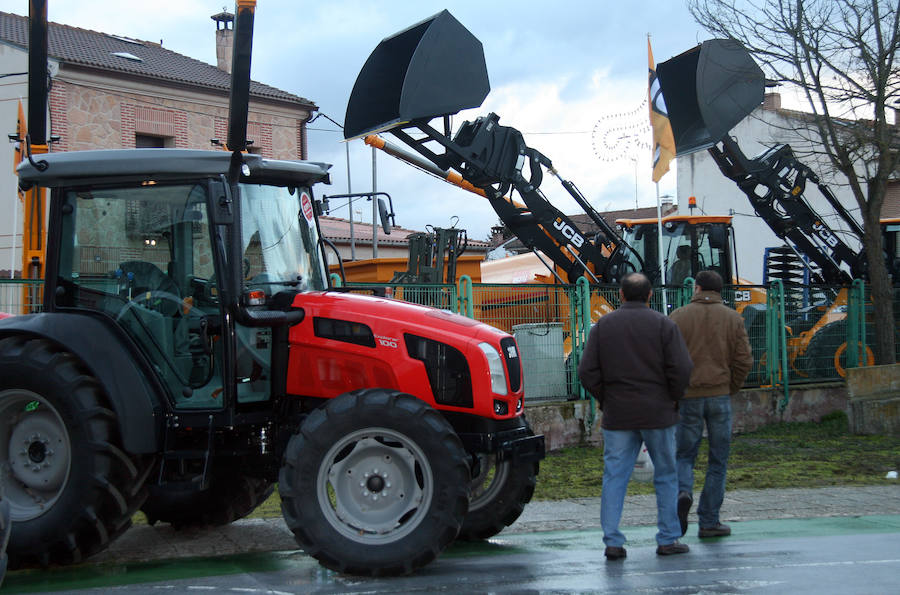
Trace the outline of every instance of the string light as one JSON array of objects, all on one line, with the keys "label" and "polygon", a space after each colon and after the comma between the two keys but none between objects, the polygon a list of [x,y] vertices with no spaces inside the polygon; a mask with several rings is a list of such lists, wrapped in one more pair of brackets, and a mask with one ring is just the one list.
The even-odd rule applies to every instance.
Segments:
[{"label": "string light", "polygon": [[595,123],[592,134],[593,146],[594,153],[600,161],[612,162],[624,160],[634,161],[638,159],[642,151],[649,153],[651,145],[650,140],[651,131],[647,107],[646,97],[638,107],[631,111],[603,116]]}]

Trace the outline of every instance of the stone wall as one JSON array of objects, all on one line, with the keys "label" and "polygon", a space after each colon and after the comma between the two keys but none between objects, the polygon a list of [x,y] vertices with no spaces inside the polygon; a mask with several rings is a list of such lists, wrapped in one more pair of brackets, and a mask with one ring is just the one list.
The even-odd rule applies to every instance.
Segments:
[{"label": "stone wall", "polygon": [[[52,133],[61,137],[54,147],[55,151],[70,150],[134,148],[136,133],[166,138],[166,147],[202,149],[214,149],[209,140],[217,138],[224,144],[227,134],[228,97],[212,93],[206,95],[174,92],[168,97],[157,88],[115,88],[110,83],[94,86],[87,81],[71,80],[62,77],[55,79],[51,97],[51,111]],[[308,113],[298,109],[260,107],[253,101],[250,107],[247,131],[248,139],[254,141],[251,150],[269,158],[298,159],[303,157],[303,124]]]},{"label": "stone wall", "polygon": [[849,419],[851,431],[858,434],[885,434],[900,435],[900,364],[873,366],[848,370],[847,382],[849,394]]},{"label": "stone wall", "polygon": [[[787,405],[782,409],[780,405],[784,398],[784,392],[765,389],[755,389],[743,390],[732,398],[733,416],[733,432],[737,434],[752,431],[768,424],[783,421],[803,422],[817,421],[827,414],[837,410],[849,412],[849,398],[846,384],[841,383],[807,385],[791,390]],[[526,406],[526,415],[534,431],[545,436],[547,450],[551,451],[570,446],[602,444],[602,433],[600,427],[602,412],[594,409],[593,416],[590,401],[570,401]],[[900,394],[897,399],[900,406]]]}]

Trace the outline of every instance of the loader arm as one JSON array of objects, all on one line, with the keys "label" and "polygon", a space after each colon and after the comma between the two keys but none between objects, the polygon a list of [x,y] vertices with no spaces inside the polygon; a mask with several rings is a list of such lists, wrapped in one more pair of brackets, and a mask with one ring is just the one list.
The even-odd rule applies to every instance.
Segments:
[{"label": "loader arm", "polygon": [[[529,249],[541,251],[565,272],[571,283],[583,275],[595,283],[607,281],[618,276],[611,265],[617,248],[622,242],[616,233],[589,204],[573,183],[560,177],[547,157],[535,149],[527,146],[520,131],[514,128],[499,125],[499,117],[492,113],[487,116],[464,122],[452,138],[434,129],[427,120],[419,120],[390,129],[391,133],[442,170],[456,170],[464,180],[481,190],[502,221]],[[540,189],[546,172],[557,177],[568,193],[601,229],[592,238],[583,233],[575,222],[552,204]],[[436,142],[444,149],[436,153],[420,139],[416,139],[406,131],[412,127],[428,140]],[[521,201],[512,200],[513,192],[519,195]]]},{"label": "loader arm", "polygon": [[775,146],[754,159],[747,159],[734,139],[726,136],[721,143],[708,149],[722,173],[737,184],[747,197],[756,212],[776,235],[795,251],[807,257],[819,267],[820,272],[813,273],[814,281],[822,283],[849,284],[851,279],[865,276],[865,253],[863,249],[855,250],[846,244],[803,197],[807,180],[815,183],[839,216],[862,243],[863,231],[857,222],[811,169],[796,159],[790,146],[786,144]]},{"label": "loader arm", "polygon": [[746,157],[728,132],[761,104],[764,96],[765,77],[762,71],[744,47],[735,40],[712,39],[656,66],[676,146],[676,155],[680,156],[707,149],[723,174],[736,183],[748,198],[755,211],[778,237],[797,253],[806,256],[822,270],[814,275],[816,282],[849,283],[852,278],[865,276],[865,255],[863,249],[854,249],[846,244],[804,198],[807,180],[815,183],[835,212],[862,244],[863,231],[859,224],[811,169],[798,160],[789,145],[777,145],[753,159]]},{"label": "loader arm", "polygon": [[[590,205],[573,183],[560,177],[549,158],[525,143],[522,133],[514,128],[499,125],[499,117],[493,113],[462,124],[455,135],[451,134],[449,116],[463,109],[480,106],[489,89],[482,47],[479,41],[445,10],[437,15],[382,41],[363,66],[352,91],[345,119],[344,138],[351,139],[382,131],[389,132],[426,160],[427,165],[417,164],[411,159],[404,160],[446,179],[455,171],[464,181],[481,190],[505,225],[530,249],[542,251],[574,283],[582,274],[595,283],[614,281],[619,275],[620,251],[624,243],[612,228]],[[591,238],[583,233],[575,222],[550,203],[541,189],[545,171],[557,178],[568,193],[600,229]],[[432,127],[431,120],[443,119],[443,132]],[[505,196],[514,192],[521,196],[521,203]]]}]

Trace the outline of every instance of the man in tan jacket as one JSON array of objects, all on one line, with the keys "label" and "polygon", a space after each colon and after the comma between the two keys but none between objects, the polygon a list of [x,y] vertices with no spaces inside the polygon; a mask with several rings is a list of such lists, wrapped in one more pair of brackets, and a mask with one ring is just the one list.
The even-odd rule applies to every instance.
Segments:
[{"label": "man in tan jacket", "polygon": [[693,297],[689,304],[674,311],[671,316],[684,337],[694,364],[689,386],[679,406],[681,418],[676,431],[678,480],[679,484],[678,511],[682,535],[687,531],[687,519],[693,500],[694,465],[703,433],[705,422],[709,443],[709,463],[697,511],[699,523],[699,538],[722,537],[731,535],[731,528],[720,522],[719,513],[725,492],[727,464],[731,439],[731,396],[740,390],[753,364],[753,358],[747,334],[741,316],[723,303],[721,295],[723,280],[716,271],[704,270],[697,273]]}]

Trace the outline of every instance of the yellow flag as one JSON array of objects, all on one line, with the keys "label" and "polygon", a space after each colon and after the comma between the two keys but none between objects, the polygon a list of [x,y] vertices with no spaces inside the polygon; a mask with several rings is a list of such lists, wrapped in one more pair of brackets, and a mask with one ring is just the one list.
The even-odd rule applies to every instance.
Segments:
[{"label": "yellow flag", "polygon": [[648,36],[648,43],[649,80],[648,93],[650,119],[653,135],[653,165],[652,178],[654,182],[658,182],[665,173],[669,171],[669,163],[675,156],[675,142],[665,103],[657,77],[650,41]]}]

